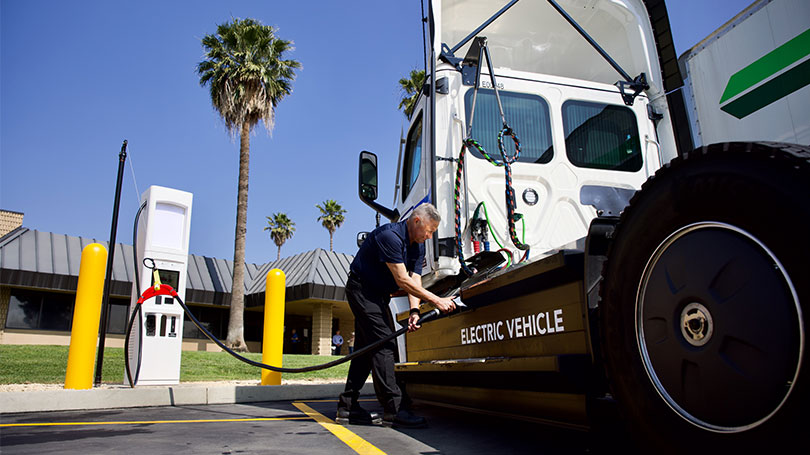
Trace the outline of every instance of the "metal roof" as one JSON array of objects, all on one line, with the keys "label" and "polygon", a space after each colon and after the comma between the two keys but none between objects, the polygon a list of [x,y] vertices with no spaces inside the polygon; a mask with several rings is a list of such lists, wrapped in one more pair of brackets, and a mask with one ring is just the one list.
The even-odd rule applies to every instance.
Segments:
[{"label": "metal roof", "polygon": [[[92,243],[99,243],[109,249],[107,241],[38,231],[21,227],[0,238],[0,285],[27,287],[52,290],[76,291],[82,249]],[[315,298],[340,301],[345,301],[344,285],[353,256],[317,249],[262,265],[246,264],[245,277],[246,299],[251,306],[263,306],[266,273],[275,268],[279,268],[285,272],[287,285],[287,301]],[[186,301],[192,303],[229,305],[233,278],[233,261],[190,254],[188,259]],[[116,243],[112,274],[111,296],[130,298],[133,275],[133,249],[131,245]]]},{"label": "metal roof", "polygon": [[248,297],[247,306],[263,306],[267,272],[277,268],[284,272],[286,283],[286,301],[292,301],[306,299],[317,299],[337,301],[346,301],[345,292],[345,284],[353,256],[326,250],[318,248],[310,251],[265,264],[258,271],[258,276],[247,290]]}]

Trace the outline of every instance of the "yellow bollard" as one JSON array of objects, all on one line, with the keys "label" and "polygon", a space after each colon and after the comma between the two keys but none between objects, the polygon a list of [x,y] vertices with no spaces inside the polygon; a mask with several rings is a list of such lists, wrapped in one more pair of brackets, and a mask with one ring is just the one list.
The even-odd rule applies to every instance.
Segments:
[{"label": "yellow bollard", "polygon": [[94,243],[86,246],[82,251],[78,283],[75,302],[68,361],[65,379],[65,389],[90,389],[92,385],[95,357],[97,344],[107,256],[107,250],[102,244]]},{"label": "yellow bollard", "polygon": [[[282,366],[283,331],[284,323],[285,292],[286,288],[284,271],[278,269],[273,269],[266,275],[266,282],[262,358],[262,363],[274,366]],[[281,385],[281,373],[262,369],[261,376],[261,385]]]}]

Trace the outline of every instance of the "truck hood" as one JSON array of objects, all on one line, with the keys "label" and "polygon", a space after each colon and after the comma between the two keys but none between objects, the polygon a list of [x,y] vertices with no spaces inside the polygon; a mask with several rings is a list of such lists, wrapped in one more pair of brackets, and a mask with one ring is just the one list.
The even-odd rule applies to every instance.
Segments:
[{"label": "truck hood", "polygon": [[[518,2],[478,34],[487,38],[493,62],[493,67],[573,78],[603,83],[613,84],[622,78],[546,0],[524,0]],[[561,7],[580,24],[609,55],[632,77],[645,72],[650,87],[648,94],[652,97],[664,92],[664,84],[656,41],[656,33],[653,29],[647,7],[651,2],[659,10],[663,10],[664,34],[659,29],[658,38],[672,42],[663,1],[621,0],[557,0]],[[508,1],[493,2],[489,0],[433,0],[431,5],[433,36],[434,55],[440,55],[443,43],[446,49],[453,48],[469,34],[501,9]],[[464,57],[471,43],[467,43],[455,52],[455,57]],[[676,86],[681,82],[678,74]],[[674,49],[671,57],[674,62]]]}]

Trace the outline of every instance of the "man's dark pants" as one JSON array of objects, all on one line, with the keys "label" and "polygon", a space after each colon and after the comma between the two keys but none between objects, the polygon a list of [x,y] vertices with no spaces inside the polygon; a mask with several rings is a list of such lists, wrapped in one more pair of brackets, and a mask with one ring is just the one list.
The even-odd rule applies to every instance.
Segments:
[{"label": "man's dark pants", "polygon": [[[345,390],[340,396],[338,407],[351,409],[356,404],[359,394],[369,374],[372,374],[376,395],[386,414],[395,414],[400,408],[402,393],[397,383],[394,370],[396,346],[396,342],[392,339],[375,352],[364,355],[352,360],[349,369]],[[368,292],[364,292],[360,283],[355,277],[350,276],[346,285],[347,300],[355,318],[355,350],[359,350],[393,333],[394,324],[388,306],[390,299],[387,295],[378,295]]]}]

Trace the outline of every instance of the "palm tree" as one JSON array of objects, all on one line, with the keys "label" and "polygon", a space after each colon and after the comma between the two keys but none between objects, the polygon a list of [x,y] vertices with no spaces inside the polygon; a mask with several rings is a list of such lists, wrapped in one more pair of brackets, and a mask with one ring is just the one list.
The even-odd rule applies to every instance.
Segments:
[{"label": "palm tree", "polygon": [[330,236],[330,251],[333,251],[333,235],[337,228],[341,226],[345,219],[344,215],[347,211],[340,206],[335,200],[327,200],[320,204],[315,205],[321,212],[321,216],[318,217],[317,221],[321,222],[324,228],[328,229]]},{"label": "palm tree", "polygon": [[270,236],[278,248],[277,260],[280,260],[280,254],[282,245],[289,239],[293,237],[295,230],[295,222],[289,219],[285,213],[280,212],[272,214],[272,217],[266,217],[268,225],[263,229],[266,231],[270,231]]},{"label": "palm tree", "polygon": [[283,60],[281,54],[291,49],[292,42],[279,39],[275,36],[275,30],[252,19],[233,19],[232,22],[218,25],[216,34],[206,35],[202,40],[206,58],[197,65],[200,86],[209,86],[211,101],[215,110],[219,113],[230,133],[240,135],[240,152],[234,254],[234,268],[230,315],[226,344],[234,349],[246,351],[244,336],[244,299],[245,247],[249,165],[249,132],[262,120],[268,133],[272,132],[275,109],[280,101],[292,92],[292,82],[295,77],[294,69],[300,68],[300,63],[294,60]]},{"label": "palm tree", "polygon": [[403,110],[407,118],[410,119],[415,109],[417,100],[425,82],[425,70],[411,70],[409,78],[400,78],[399,83],[404,95],[398,107]]}]

